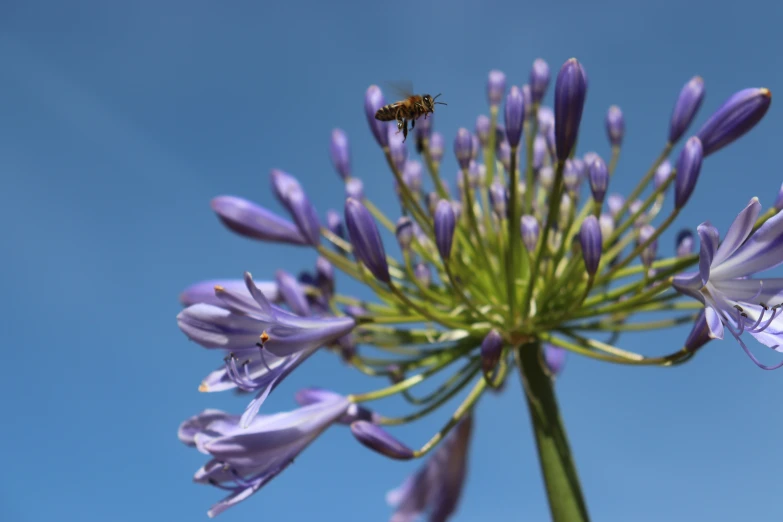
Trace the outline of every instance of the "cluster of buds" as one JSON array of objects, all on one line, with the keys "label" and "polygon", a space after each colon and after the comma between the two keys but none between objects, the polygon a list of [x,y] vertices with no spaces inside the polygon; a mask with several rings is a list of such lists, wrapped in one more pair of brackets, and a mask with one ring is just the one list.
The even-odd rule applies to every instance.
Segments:
[{"label": "cluster of buds", "polygon": [[[444,522],[456,508],[464,477],[475,406],[486,391],[499,391],[513,368],[519,369],[529,394],[550,393],[567,352],[627,366],[672,366],[689,360],[704,344],[729,332],[760,367],[743,339],[745,332],[776,350],[783,335],[783,279],[754,279],[749,276],[783,262],[783,196],[765,213],[756,197],[740,213],[721,243],[718,231],[707,222],[697,227],[701,250],[696,254],[693,232],[681,231],[669,257],[662,254],[658,238],[671,226],[694,192],[705,159],[745,134],[764,116],[772,100],[769,89],[749,88],[732,95],[669,160],[688,131],[702,103],[706,87],[699,76],[687,82],[676,100],[663,150],[628,196],[610,192],[625,134],[625,118],[619,106],[610,106],[605,117],[609,154],[577,153],[576,145],[588,89],[587,73],[576,59],[567,60],[556,74],[552,107],[543,104],[550,85],[550,67],[541,59],[534,61],[528,85],[507,87],[504,73],[492,70],[487,83],[489,114],[477,117],[475,131],[459,128],[452,144],[458,167],[455,193],[440,171],[447,141],[434,129],[432,113],[416,122],[414,144],[421,158],[413,160],[396,126],[373,117],[386,102],[379,87],[369,87],[363,103],[369,127],[391,171],[402,214],[395,220],[365,197],[362,180],[353,173],[348,135],[338,129],[331,134],[330,153],[335,170],[346,185],[343,211],[329,210],[322,221],[297,179],[281,170],[271,170],[271,191],[292,217],[290,221],[248,200],[231,196],[215,197],[211,206],[226,227],[246,238],[314,249],[316,270],[295,276],[281,270],[269,281],[254,281],[248,272],[243,279],[197,283],[183,292],[178,324],[187,337],[204,347],[220,351],[224,364],[205,378],[199,389],[204,392],[235,390],[255,394],[241,416],[209,409],[181,424],[180,439],[212,457],[194,479],[230,492],[210,512],[211,517],[255,493],[330,425],[345,424],[360,443],[387,457],[406,461],[433,452],[423,469],[388,497],[397,507],[394,520],[409,520],[422,512]],[[261,411],[266,397],[319,348],[332,350],[358,371],[388,381],[374,391],[341,395],[327,390],[302,390],[295,396],[302,408],[268,416]],[[691,323],[692,333],[671,353],[645,355],[616,346],[620,333],[661,329]],[[431,413],[460,393],[464,399],[438,432],[416,450],[396,439],[385,427],[411,422]],[[404,417],[387,417],[366,408],[366,403],[395,395],[410,403],[413,410]],[[366,285],[378,299],[373,303],[338,292],[337,271]],[[415,394],[416,386],[433,378],[440,383],[429,394]],[[663,320],[635,321],[637,314],[663,313]],[[396,245],[383,243],[381,227],[396,235]],[[673,202],[665,213],[667,188],[674,184]],[[610,333],[608,342],[594,338],[600,331]]]}]

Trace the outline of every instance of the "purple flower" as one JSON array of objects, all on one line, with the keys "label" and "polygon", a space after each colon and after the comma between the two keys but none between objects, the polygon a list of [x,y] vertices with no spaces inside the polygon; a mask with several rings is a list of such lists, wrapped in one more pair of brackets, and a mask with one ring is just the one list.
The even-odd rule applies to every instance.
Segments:
[{"label": "purple flower", "polygon": [[521,138],[524,120],[524,101],[521,90],[516,86],[512,86],[506,98],[505,109],[505,126],[507,139],[512,149],[518,146]]},{"label": "purple flower", "polygon": [[[296,392],[295,397],[296,402],[301,406],[307,406],[318,403],[341,400],[344,397],[332,391],[321,388],[313,387],[302,389]],[[376,422],[380,419],[376,413],[362,406],[352,403],[348,407],[345,413],[335,422],[345,425],[349,425],[355,422],[360,421]]]},{"label": "purple flower", "polygon": [[487,93],[489,102],[491,106],[497,106],[501,103],[506,87],[506,75],[501,71],[497,70],[493,70],[489,73],[487,85]]},{"label": "purple flower", "polygon": [[693,252],[694,242],[694,237],[692,232],[687,229],[683,229],[677,234],[676,239],[676,257],[684,257],[691,254]]},{"label": "purple flower", "polygon": [[475,129],[477,135],[481,145],[486,146],[488,142],[489,135],[491,123],[490,119],[488,116],[481,114],[477,118]]},{"label": "purple flower", "polygon": [[242,198],[231,196],[220,196],[213,199],[211,203],[212,208],[224,225],[236,233],[245,237],[266,241],[284,243],[296,245],[307,245],[308,241],[301,233],[297,226],[266,209]]},{"label": "purple flower", "polygon": [[351,161],[350,146],[348,138],[345,132],[340,129],[334,129],[331,134],[330,149],[330,155],[335,169],[342,179],[346,180],[351,177]]},{"label": "purple flower", "polygon": [[331,209],[327,211],[327,226],[330,231],[337,236],[344,239],[344,228],[339,213],[336,211]]},{"label": "purple flower", "polygon": [[521,217],[520,230],[523,243],[529,252],[533,252],[536,248],[539,236],[539,224],[536,218],[532,215],[523,215]]},{"label": "purple flower", "polygon": [[410,522],[423,513],[429,512],[429,521],[434,522],[445,522],[456,510],[462,490],[467,469],[467,453],[472,431],[472,416],[467,416],[455,427],[453,432],[444,440],[434,454],[416,474],[408,478],[401,486],[387,494],[387,502],[397,508],[391,519],[392,522]]},{"label": "purple flower", "polygon": [[548,151],[546,142],[546,138],[542,134],[537,134],[534,140],[533,159],[533,167],[536,171],[540,170],[543,166],[545,157]]},{"label": "purple flower", "polygon": [[408,151],[404,141],[405,138],[402,133],[398,132],[395,126],[390,125],[388,128],[388,146],[390,155],[394,164],[398,170],[402,170],[407,160]]},{"label": "purple flower", "polygon": [[556,376],[562,373],[564,367],[567,354],[567,350],[547,343],[543,345],[544,358],[548,368],[549,368],[550,372]]},{"label": "purple flower", "polygon": [[664,185],[669,179],[673,173],[672,166],[669,160],[664,160],[658,167],[655,172],[653,180],[655,189],[657,189]]},{"label": "purple flower", "polygon": [[441,256],[444,261],[448,261],[452,247],[454,234],[456,223],[456,217],[453,208],[449,201],[441,199],[437,204],[434,216],[434,229],[436,245]]},{"label": "purple flower", "polygon": [[388,146],[389,127],[391,127],[388,122],[383,122],[375,119],[376,112],[387,103],[379,86],[372,85],[367,90],[365,96],[364,106],[366,118],[373,134],[377,142],[382,148]]},{"label": "purple flower", "polygon": [[531,91],[531,95],[533,103],[540,103],[544,97],[550,81],[550,69],[546,61],[539,58],[534,61],[531,69],[529,82]]},{"label": "purple flower", "polygon": [[[244,280],[240,279],[208,280],[193,284],[186,288],[179,296],[182,306],[189,306],[194,304],[203,303],[221,306],[223,302],[220,298],[215,295],[215,287],[220,286],[244,299],[249,303],[253,303],[253,299],[248,291]],[[257,287],[271,303],[279,301],[279,295],[277,283],[272,281],[255,282]]]},{"label": "purple flower", "polygon": [[[226,359],[225,376],[212,373],[211,382],[224,382],[228,379],[245,391],[259,390],[259,394],[246,411],[243,417],[248,421],[254,416],[269,393],[294,369],[320,347],[331,343],[351,331],[355,325],[355,320],[349,317],[331,318],[318,318],[300,317],[271,305],[255,285],[250,274],[245,272],[245,281],[247,290],[254,300],[250,301],[243,294],[235,293],[221,287],[215,289],[216,294],[224,303],[220,306],[209,304],[195,304],[181,311],[177,318],[178,325],[185,335],[205,348],[220,348],[231,352]],[[267,362],[268,354],[275,356]],[[278,363],[277,358],[285,359]]]},{"label": "purple flower", "polygon": [[320,243],[320,224],[315,210],[298,181],[293,176],[274,168],[270,174],[270,178],[273,190],[279,200],[286,208],[293,218],[302,236],[307,239],[309,244],[317,247]]},{"label": "purple flower", "polygon": [[771,93],[769,89],[763,88],[749,88],[736,93],[727,100],[710,118],[701,129],[698,134],[703,146],[705,157],[717,151],[741,137],[755,126],[765,115],[771,103]]},{"label": "purple flower", "polygon": [[421,284],[426,287],[430,285],[432,278],[431,268],[427,264],[423,263],[417,263],[414,269],[414,275]]},{"label": "purple flower", "polygon": [[507,213],[508,192],[505,186],[501,182],[496,180],[491,185],[489,188],[489,196],[493,211],[499,219],[505,218]]},{"label": "purple flower", "polygon": [[765,369],[772,369],[759,363],[747,348],[741,338],[742,333],[748,332],[761,343],[778,351],[782,351],[783,321],[780,312],[783,301],[783,279],[775,278],[751,279],[750,276],[783,263],[783,212],[777,214],[768,220],[754,233],[753,228],[762,207],[757,198],[753,198],[732,224],[722,242],[717,229],[706,221],[697,228],[701,243],[698,272],[679,275],[674,278],[673,285],[679,291],[702,302],[705,307],[705,315],[711,339],[723,339],[725,329],[731,334],[756,364]]},{"label": "purple flower", "polygon": [[384,247],[376,224],[371,214],[362,203],[352,198],[347,198],[345,205],[345,221],[354,250],[355,257],[364,264],[377,279],[385,283],[390,283],[390,276]]},{"label": "purple flower", "polygon": [[[658,243],[656,238],[646,247],[641,252],[640,256],[642,263],[645,267],[650,268],[654,260],[657,253],[657,247]],[[639,231],[638,244],[642,244],[648,241],[652,237],[655,232],[655,228],[651,225],[648,224],[641,227]]]},{"label": "purple flower", "polygon": [[588,165],[589,179],[590,186],[593,198],[599,205],[603,203],[608,186],[609,176],[607,167],[603,159],[596,155],[596,156],[592,163]]},{"label": "purple flower", "polygon": [[395,438],[385,430],[377,425],[365,420],[359,420],[350,425],[352,433],[359,442],[370,449],[390,458],[397,460],[411,460],[415,455],[413,451]]},{"label": "purple flower", "polygon": [[524,115],[525,120],[528,120],[532,115],[532,108],[533,104],[531,90],[530,85],[524,84],[521,88],[522,95],[523,99]]},{"label": "purple flower", "polygon": [[268,416],[258,416],[245,428],[238,417],[215,410],[207,410],[198,416],[187,420],[180,428],[180,439],[187,444],[212,457],[194,476],[194,482],[211,485],[230,492],[228,496],[213,506],[208,513],[208,517],[214,517],[251,496],[293,462],[298,455],[325,430],[345,414],[351,404],[346,398],[338,397],[319,402],[291,411]]},{"label": "purple flower", "polygon": [[443,136],[439,132],[434,132],[431,137],[429,143],[429,148],[430,154],[432,158],[435,163],[440,163],[443,157],[445,148],[445,142]]},{"label": "purple flower", "polygon": [[701,167],[704,155],[703,146],[699,138],[695,136],[688,139],[678,159],[676,176],[675,181],[675,207],[679,209],[685,205],[691,196],[697,182]]},{"label": "purple flower", "polygon": [[454,150],[457,161],[461,169],[468,169],[472,156],[472,138],[470,132],[464,128],[460,128],[458,131],[454,141]]},{"label": "purple flower", "polygon": [[282,270],[276,271],[276,281],[282,298],[285,303],[294,314],[305,317],[311,315],[311,311],[307,299],[304,289],[294,276]]},{"label": "purple flower", "polygon": [[704,80],[700,76],[695,76],[684,85],[680,93],[672,113],[669,130],[669,142],[673,144],[678,142],[691,124],[703,101],[705,92]]},{"label": "purple flower", "polygon": [[413,222],[409,217],[403,216],[397,221],[395,233],[400,247],[403,251],[408,249],[413,239]]},{"label": "purple flower", "polygon": [[606,118],[606,127],[607,135],[611,145],[614,147],[619,147],[622,143],[625,130],[624,118],[621,110],[617,105],[612,105],[608,110]]},{"label": "purple flower", "polygon": [[503,340],[500,334],[497,330],[493,329],[486,336],[482,342],[480,349],[482,368],[484,375],[488,378],[490,378],[499,361],[502,354]]},{"label": "purple flower", "polygon": [[614,218],[610,215],[612,214],[602,213],[599,218],[599,225],[601,230],[602,238],[609,238],[614,231]]},{"label": "purple flower", "polygon": [[364,200],[363,183],[360,178],[350,178],[345,184],[346,197],[350,197],[359,200]]},{"label": "purple flower", "polygon": [[422,175],[423,167],[420,161],[413,160],[409,160],[405,162],[402,176],[405,184],[414,194],[419,192],[422,187]]},{"label": "purple flower", "polygon": [[568,194],[575,194],[580,187],[581,177],[575,160],[567,159],[565,163],[563,178],[564,185]]},{"label": "purple flower", "polygon": [[579,238],[582,250],[582,254],[587,273],[592,276],[596,273],[600,262],[602,250],[602,238],[601,229],[598,220],[595,216],[591,215],[586,217],[582,223],[579,234]]},{"label": "purple flower", "polygon": [[688,351],[693,352],[704,346],[708,342],[712,340],[705,316],[705,312],[703,311],[699,313],[699,314],[685,342],[685,347]]},{"label": "purple flower", "polygon": [[575,58],[570,58],[560,69],[555,86],[555,124],[554,128],[556,153],[559,161],[564,161],[570,154],[575,144],[582,116],[586,96],[587,86],[586,76],[582,66]]},{"label": "purple flower", "polygon": [[619,213],[619,212],[625,203],[625,198],[621,194],[613,193],[608,196],[607,203],[608,208],[612,217],[617,218]]}]

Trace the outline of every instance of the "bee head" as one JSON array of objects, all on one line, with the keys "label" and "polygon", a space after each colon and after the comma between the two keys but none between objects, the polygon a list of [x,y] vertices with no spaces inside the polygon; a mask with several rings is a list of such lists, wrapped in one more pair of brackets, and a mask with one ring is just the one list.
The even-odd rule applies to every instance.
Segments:
[{"label": "bee head", "polygon": [[446,103],[434,101],[442,94],[439,94],[433,97],[428,94],[424,94],[422,98],[425,106],[428,112],[434,112],[434,105],[437,104],[447,105]]}]

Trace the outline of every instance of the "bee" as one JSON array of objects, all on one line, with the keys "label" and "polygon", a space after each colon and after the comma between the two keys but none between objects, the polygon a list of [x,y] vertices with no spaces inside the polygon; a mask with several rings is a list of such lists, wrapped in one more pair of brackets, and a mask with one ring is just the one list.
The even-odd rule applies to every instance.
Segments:
[{"label": "bee", "polygon": [[446,103],[435,101],[442,94],[439,94],[433,97],[428,94],[419,95],[413,94],[409,94],[410,90],[406,89],[402,92],[407,96],[403,100],[383,106],[375,113],[375,118],[380,121],[392,121],[396,120],[398,131],[403,133],[403,143],[407,139],[408,131],[408,121],[411,124],[410,129],[414,129],[415,125],[415,120],[423,115],[426,118],[429,113],[434,113],[434,105],[438,104],[447,105]]}]

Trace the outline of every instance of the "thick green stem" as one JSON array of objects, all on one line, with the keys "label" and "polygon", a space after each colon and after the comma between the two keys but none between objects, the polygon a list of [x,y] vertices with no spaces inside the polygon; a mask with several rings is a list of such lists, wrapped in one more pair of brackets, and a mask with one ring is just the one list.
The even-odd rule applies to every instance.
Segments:
[{"label": "thick green stem", "polygon": [[518,348],[516,354],[520,370],[537,446],[541,468],[547,492],[553,522],[588,522],[589,517],[581,489],[575,465],[572,458],[564,426],[561,419],[552,380],[546,369],[540,344],[527,344]]}]

